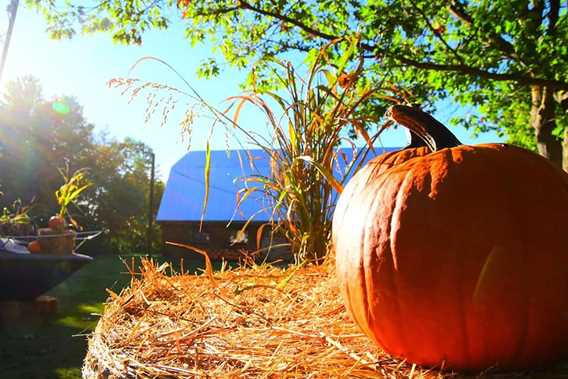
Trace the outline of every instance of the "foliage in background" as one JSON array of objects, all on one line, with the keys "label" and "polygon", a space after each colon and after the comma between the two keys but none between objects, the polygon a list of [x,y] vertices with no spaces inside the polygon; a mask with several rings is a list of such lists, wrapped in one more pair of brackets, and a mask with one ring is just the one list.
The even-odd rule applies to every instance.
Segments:
[{"label": "foliage in background", "polygon": [[[9,235],[16,235],[27,234],[30,229],[31,219],[29,215],[30,207],[22,204],[21,200],[17,199],[11,204],[3,207],[0,216],[0,236]],[[0,192],[0,198],[4,195]]]},{"label": "foliage in background", "polygon": [[[149,189],[149,147],[140,142],[129,139],[120,142],[106,139],[104,135],[94,135],[94,126],[84,119],[81,107],[75,99],[66,96],[47,101],[42,95],[41,86],[36,78],[26,77],[7,84],[0,100],[0,182],[4,196],[0,200],[0,208],[8,206],[18,199],[27,204],[34,200],[34,205],[29,214],[36,226],[44,226],[52,215],[60,211],[60,206],[53,194],[61,187],[61,176],[57,168],[68,165],[69,173],[84,168],[89,169],[89,179],[95,184],[81,192],[80,208],[74,209],[73,218],[86,230],[106,230],[105,235],[90,247],[92,253],[101,252],[124,253],[145,252],[144,236],[146,230]],[[156,185],[154,204],[159,204],[164,184],[158,181]],[[159,232],[155,227],[153,252],[158,252],[160,248]],[[61,113],[62,107],[69,111]]]},{"label": "foliage in background", "polygon": [[[153,94],[152,99],[158,98],[157,92],[165,92],[164,98],[185,95],[215,117],[211,129],[222,128],[244,146],[251,146],[265,152],[270,159],[270,175],[252,175],[244,178],[237,200],[238,206],[257,193],[264,201],[268,200],[266,208],[261,210],[270,214],[274,231],[283,233],[292,245],[292,251],[299,261],[309,260],[320,261],[327,255],[331,224],[331,218],[338,192],[342,191],[342,185],[362,161],[361,156],[367,153],[374,140],[367,132],[370,124],[377,123],[378,119],[356,112],[359,108],[383,95],[384,89],[370,84],[356,85],[363,68],[363,61],[350,65],[351,55],[355,54],[358,40],[336,41],[321,50],[303,74],[288,63],[273,60],[273,90],[258,90],[229,98],[231,105],[222,112],[211,106],[184,80],[190,92],[186,92],[162,85],[128,79],[117,79],[110,82],[113,87],[122,87],[123,93],[138,97],[145,90]],[[256,107],[264,115],[268,133],[264,135],[252,131],[254,127],[240,123],[239,117],[246,104]],[[335,68],[329,64],[329,54],[338,43],[346,43],[353,46]],[[204,206],[207,202],[210,151],[208,146],[206,152]],[[365,147],[357,149],[354,140],[348,136],[348,130],[353,130],[367,142]],[[337,148],[342,144],[352,147],[353,156],[344,156]],[[238,158],[255,167],[254,157],[246,155]],[[164,108],[170,107],[169,103],[164,103]]]},{"label": "foliage in background", "polygon": [[[269,83],[271,59],[312,53],[331,41],[355,34],[360,40],[358,53],[365,58],[365,77],[372,82],[388,81],[410,90],[425,106],[441,99],[450,98],[465,106],[466,111],[457,113],[453,122],[469,128],[475,133],[493,130],[517,144],[536,149],[543,155],[568,169],[568,4],[557,0],[480,1],[476,0],[367,0],[357,1],[333,0],[311,1],[255,0],[127,0],[99,0],[86,8],[81,1],[70,1],[64,6],[57,2],[42,0],[27,0],[27,4],[43,12],[53,37],[69,37],[79,28],[86,32],[104,31],[111,33],[115,40],[125,43],[141,43],[145,31],[152,29],[166,29],[175,22],[185,24],[187,40],[193,45],[207,41],[232,65],[250,71],[249,85]],[[206,76],[219,74],[221,66],[214,57],[204,61],[199,73]],[[338,62],[349,47],[345,45],[337,45],[331,56],[332,61]],[[377,102],[368,112],[383,113],[385,103]]]},{"label": "foliage in background", "polygon": [[[123,142],[107,141],[102,142],[98,151],[99,157],[98,165],[96,170],[91,170],[91,177],[96,186],[90,193],[92,203],[97,204],[96,208],[89,212],[92,221],[101,228],[112,232],[107,235],[113,253],[126,254],[145,251],[145,239],[149,193],[150,167],[149,160],[150,148],[143,143],[127,138]],[[161,248],[160,231],[158,225],[154,224],[151,252],[158,253]],[[155,184],[154,198],[155,214],[164,189],[164,183],[158,180]]]},{"label": "foliage in background", "polygon": [[31,220],[28,214],[29,212],[29,207],[22,204],[20,200],[16,200],[11,206],[7,206],[3,207],[2,213],[0,215],[0,224],[15,224],[13,225],[21,224],[25,224],[30,223]]}]

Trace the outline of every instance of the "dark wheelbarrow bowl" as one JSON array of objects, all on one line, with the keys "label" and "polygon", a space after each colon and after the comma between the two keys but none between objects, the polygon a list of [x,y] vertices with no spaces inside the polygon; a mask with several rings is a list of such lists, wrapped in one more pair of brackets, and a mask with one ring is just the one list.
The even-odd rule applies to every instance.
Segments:
[{"label": "dark wheelbarrow bowl", "polygon": [[22,254],[9,252],[0,249],[0,301],[19,301],[32,300],[53,288],[65,280],[84,265],[94,260],[88,256],[74,253],[69,255],[62,256],[43,254]]}]

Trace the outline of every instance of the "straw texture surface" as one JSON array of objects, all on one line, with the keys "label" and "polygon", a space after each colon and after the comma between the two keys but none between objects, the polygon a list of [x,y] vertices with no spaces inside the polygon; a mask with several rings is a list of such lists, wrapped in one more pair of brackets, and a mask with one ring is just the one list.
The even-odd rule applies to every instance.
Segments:
[{"label": "straw texture surface", "polygon": [[[281,268],[265,265],[223,271],[214,273],[209,270],[201,275],[171,273],[168,265],[157,266],[151,261],[143,260],[137,273],[130,267],[133,279],[130,287],[119,294],[112,293],[96,329],[89,341],[89,348],[83,369],[83,378],[154,378],[158,377],[191,378],[199,377],[220,378],[336,378],[341,377],[364,378],[447,378],[459,375],[434,369],[421,368],[389,357],[362,334],[346,313],[333,274],[333,265]],[[534,373],[494,374],[499,377],[568,377],[568,366],[554,371]],[[480,373],[471,377],[485,376],[490,373]]]}]

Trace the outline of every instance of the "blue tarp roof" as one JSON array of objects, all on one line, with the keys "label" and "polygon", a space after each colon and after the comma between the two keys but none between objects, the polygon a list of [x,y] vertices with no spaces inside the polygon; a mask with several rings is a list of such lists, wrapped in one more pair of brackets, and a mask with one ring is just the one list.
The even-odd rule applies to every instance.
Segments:
[{"label": "blue tarp roof", "polygon": [[[209,196],[206,210],[203,221],[245,221],[254,216],[254,221],[267,221],[270,217],[270,212],[262,210],[270,206],[269,202],[259,196],[252,195],[244,201],[236,212],[237,192],[244,187],[243,178],[252,175],[261,175],[268,176],[270,172],[268,155],[263,150],[220,150],[211,152]],[[157,221],[199,221],[202,217],[202,210],[205,193],[205,151],[200,151],[189,152],[172,167],[161,202],[157,217]],[[353,153],[352,148],[343,148],[343,152],[349,161]],[[379,148],[375,150],[377,154],[400,149],[400,148]],[[341,158],[336,171],[345,169],[345,163]],[[254,169],[249,163],[250,156],[254,162]],[[370,152],[365,160],[371,159],[374,155]]]}]

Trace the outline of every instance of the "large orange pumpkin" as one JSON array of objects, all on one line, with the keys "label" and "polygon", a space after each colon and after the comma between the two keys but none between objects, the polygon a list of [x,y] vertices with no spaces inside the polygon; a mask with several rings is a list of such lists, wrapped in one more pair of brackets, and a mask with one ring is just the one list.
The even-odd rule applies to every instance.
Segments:
[{"label": "large orange pumpkin", "polygon": [[524,149],[504,144],[463,145],[442,125],[429,115],[414,108],[395,105],[390,111],[391,118],[407,127],[424,141],[425,147],[413,147],[377,157],[356,174],[341,194],[333,219],[333,240],[338,278],[347,309],[360,328],[386,351],[414,363],[470,370],[492,367],[519,368],[543,365],[568,354],[568,175],[544,158]]}]

